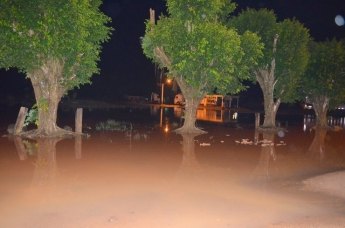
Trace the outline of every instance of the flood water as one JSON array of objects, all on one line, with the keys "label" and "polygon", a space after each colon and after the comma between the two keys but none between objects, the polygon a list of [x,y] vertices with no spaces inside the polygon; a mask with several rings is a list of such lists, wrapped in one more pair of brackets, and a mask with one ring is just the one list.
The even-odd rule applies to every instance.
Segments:
[{"label": "flood water", "polygon": [[[222,111],[199,110],[197,125],[207,131],[207,134],[192,136],[174,134],[173,130],[181,126],[181,110],[176,108],[163,108],[152,107],[140,109],[102,110],[84,110],[83,127],[88,137],[65,139],[26,140],[14,137],[0,137],[0,227],[266,227],[345,227],[345,199],[315,191],[305,190],[302,180],[322,174],[345,169],[345,144],[344,117],[330,118],[330,124],[337,125],[337,131],[323,131],[312,129],[314,116],[278,116],[278,122],[286,129],[275,134],[255,132],[253,113],[238,113],[232,110]],[[61,124],[72,124],[71,118],[66,118]],[[7,134],[3,128],[2,135]]]}]

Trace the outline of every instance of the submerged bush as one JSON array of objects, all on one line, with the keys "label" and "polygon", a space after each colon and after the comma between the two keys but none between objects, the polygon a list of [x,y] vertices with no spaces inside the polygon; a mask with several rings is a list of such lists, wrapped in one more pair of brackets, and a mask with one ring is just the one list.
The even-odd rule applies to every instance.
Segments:
[{"label": "submerged bush", "polygon": [[119,121],[108,119],[110,120],[108,120],[104,122],[100,122],[96,124],[96,130],[99,131],[121,131],[123,132],[128,130],[132,130],[132,124],[130,123]]}]

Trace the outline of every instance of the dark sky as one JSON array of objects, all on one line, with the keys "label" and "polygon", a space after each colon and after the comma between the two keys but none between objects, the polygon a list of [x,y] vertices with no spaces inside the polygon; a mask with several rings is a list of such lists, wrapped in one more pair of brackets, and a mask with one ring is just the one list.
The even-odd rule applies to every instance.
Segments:
[{"label": "dark sky", "polygon": [[[157,16],[165,11],[165,1],[161,0],[104,0],[102,10],[113,19],[112,25],[115,29],[110,42],[104,45],[100,64],[101,74],[93,77],[91,86],[84,86],[76,91],[80,98],[115,100],[123,94],[148,96],[152,90],[160,91],[156,87],[154,66],[143,54],[140,45],[140,37],[144,35],[144,23],[149,15],[149,8],[155,8]],[[341,15],[345,17],[345,0],[241,0],[237,0],[238,5],[237,12],[248,7],[255,8],[266,8],[273,9],[276,13],[279,19],[290,18],[294,17],[308,27],[312,36],[317,40],[323,40],[334,37],[341,38],[345,38],[345,26],[337,26],[334,19],[336,15]],[[23,75],[19,74],[14,71],[7,72],[0,70],[0,96],[5,98],[14,97],[33,96],[32,88],[28,80],[25,80]]]}]

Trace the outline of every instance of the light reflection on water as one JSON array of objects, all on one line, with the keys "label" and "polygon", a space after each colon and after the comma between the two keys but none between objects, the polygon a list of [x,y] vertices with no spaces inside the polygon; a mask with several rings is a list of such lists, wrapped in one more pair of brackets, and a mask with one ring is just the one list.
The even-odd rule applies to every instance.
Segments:
[{"label": "light reflection on water", "polygon": [[[198,108],[197,111],[196,116],[197,114],[197,120],[198,120],[221,123],[235,122],[237,121],[238,113],[236,110],[230,109],[218,109],[202,108]],[[178,118],[182,118],[183,116],[183,108],[181,107],[174,107],[174,117]]]},{"label": "light reflection on water", "polygon": [[[328,120],[327,121],[329,126],[336,127],[336,126],[345,129],[345,117],[338,117],[328,116]],[[306,114],[308,115],[304,115],[303,124],[303,131],[309,130],[313,127],[315,126],[316,120],[315,116],[314,115]]]}]

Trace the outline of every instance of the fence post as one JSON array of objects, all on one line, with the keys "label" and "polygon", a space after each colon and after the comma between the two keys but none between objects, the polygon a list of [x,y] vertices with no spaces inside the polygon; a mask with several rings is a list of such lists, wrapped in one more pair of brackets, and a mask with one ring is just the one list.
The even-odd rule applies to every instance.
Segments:
[{"label": "fence post", "polygon": [[258,129],[260,125],[260,113],[255,113],[255,128]]},{"label": "fence post", "polygon": [[24,125],[26,115],[28,111],[28,108],[24,107],[21,107],[18,114],[16,122],[14,128],[14,135],[17,135],[21,133]]},{"label": "fence post", "polygon": [[82,123],[83,113],[83,109],[81,108],[77,108],[76,112],[75,121],[75,132],[78,133],[82,133]]}]

